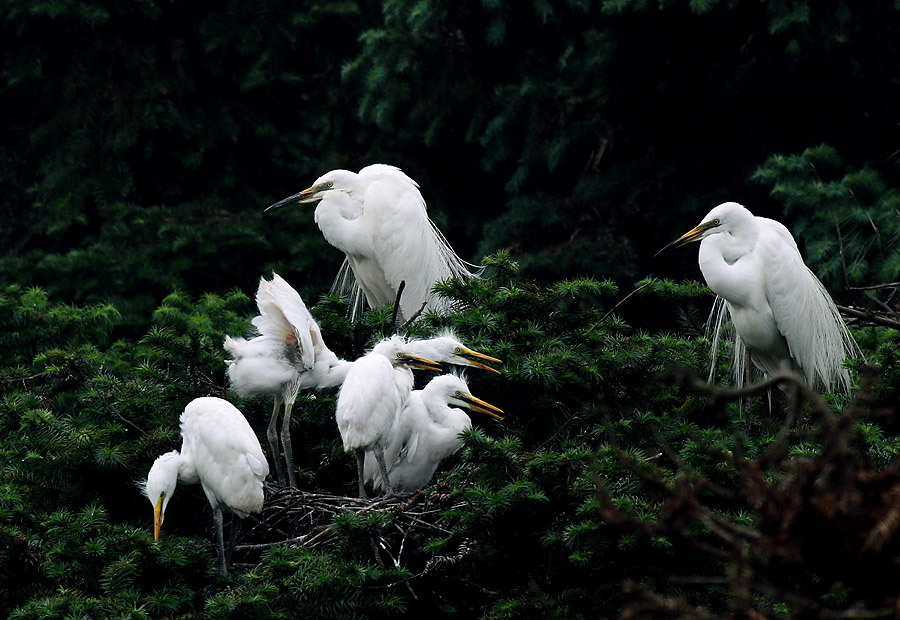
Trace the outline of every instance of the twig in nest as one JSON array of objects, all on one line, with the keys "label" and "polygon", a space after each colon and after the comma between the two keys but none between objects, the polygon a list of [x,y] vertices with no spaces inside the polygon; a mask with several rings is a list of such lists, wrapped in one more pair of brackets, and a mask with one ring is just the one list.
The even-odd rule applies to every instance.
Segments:
[{"label": "twig in nest", "polygon": [[872,324],[885,326],[900,330],[900,321],[886,316],[882,313],[860,310],[843,306],[837,306],[840,312],[848,316],[853,317]]}]

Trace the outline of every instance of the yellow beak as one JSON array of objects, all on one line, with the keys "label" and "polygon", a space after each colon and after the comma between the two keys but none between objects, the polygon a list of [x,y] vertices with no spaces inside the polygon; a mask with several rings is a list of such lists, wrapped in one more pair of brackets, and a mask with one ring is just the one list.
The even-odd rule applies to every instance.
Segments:
[{"label": "yellow beak", "polygon": [[319,190],[315,187],[310,187],[277,202],[267,207],[264,211],[265,212],[290,204],[309,202],[320,199],[315,197]]},{"label": "yellow beak", "polygon": [[717,224],[711,221],[702,223],[689,231],[674,241],[665,246],[654,255],[654,258],[670,247],[679,247],[698,240],[705,231]]},{"label": "yellow beak", "polygon": [[161,495],[154,508],[154,540],[158,542],[161,527],[163,520],[163,511],[162,507],[163,501],[163,496]]},{"label": "yellow beak", "polygon": [[459,352],[460,356],[466,358],[471,365],[475,367],[501,374],[499,370],[496,369],[474,360],[473,358],[489,362],[501,364],[503,363],[500,359],[492,357],[470,349],[464,348]]},{"label": "yellow beak", "polygon": [[411,367],[423,370],[427,370],[441,373],[444,369],[438,362],[419,356],[407,353],[398,355],[398,361],[401,363]]},{"label": "yellow beak", "polygon": [[488,415],[502,421],[504,419],[502,415],[504,411],[470,394],[461,394],[459,397],[467,403],[467,407],[471,409]]}]

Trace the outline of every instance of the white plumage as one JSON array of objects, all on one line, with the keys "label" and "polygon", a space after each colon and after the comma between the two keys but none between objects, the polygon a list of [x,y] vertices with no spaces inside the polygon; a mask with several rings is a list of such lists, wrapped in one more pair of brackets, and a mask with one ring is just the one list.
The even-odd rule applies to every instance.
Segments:
[{"label": "white plumage", "polygon": [[293,203],[319,202],[315,212],[315,221],[329,244],[344,252],[346,259],[336,282],[336,288],[352,296],[355,317],[361,305],[363,295],[371,307],[378,307],[395,302],[401,281],[406,283],[400,302],[399,315],[409,321],[426,303],[428,309],[437,312],[447,311],[447,302],[431,292],[435,283],[452,278],[470,278],[478,275],[473,266],[458,257],[427,214],[425,202],[416,183],[398,168],[383,164],[373,164],[362,169],[357,173],[345,170],[333,170],[318,178],[311,187],[271,205],[267,210]]},{"label": "white plumage", "polygon": [[[464,379],[454,374],[448,374],[433,378],[422,390],[413,391],[391,431],[390,441],[384,452],[391,484],[396,492],[411,492],[423,488],[429,483],[441,460],[457,451],[463,444],[458,435],[471,427],[471,419],[460,407],[466,407],[500,419],[501,410],[471,395]],[[377,490],[384,490],[384,481],[372,452],[367,452],[364,466],[364,474],[367,481],[371,481]]]},{"label": "white plumage", "polygon": [[735,382],[742,382],[742,347],[746,347],[755,366],[767,374],[792,369],[801,373],[810,385],[821,386],[827,391],[840,390],[847,392],[851,389],[850,376],[843,364],[846,358],[860,355],[859,350],[828,293],[813,273],[807,268],[789,231],[777,221],[755,216],[740,204],[729,202],[712,209],[699,225],[671,244],[678,246],[701,239],[699,263],[707,284],[724,302],[725,311],[714,312],[714,341],[718,338],[727,313],[737,334],[736,345]]},{"label": "white plumage", "polygon": [[[271,281],[261,278],[256,297],[260,314],[251,321],[261,335],[252,339],[226,337],[222,347],[233,357],[228,362],[227,372],[232,387],[240,396],[269,395],[274,396],[274,407],[267,433],[279,483],[295,486],[295,477],[292,459],[290,432],[291,411],[301,388],[308,387],[312,381],[324,382],[333,363],[338,359],[324,344],[319,327],[296,290],[276,273]],[[284,412],[280,437],[287,468],[281,466],[277,418],[283,402]]]},{"label": "white plumage", "polygon": [[241,412],[229,402],[215,397],[202,397],[189,402],[181,415],[182,449],[161,455],[154,463],[149,472],[144,491],[154,508],[154,537],[158,539],[166,508],[174,492],[177,482],[188,484],[200,483],[213,511],[216,524],[221,571],[228,572],[224,546],[222,512],[223,507],[242,518],[251,513],[261,512],[264,500],[263,481],[268,474],[269,469],[257,438]]},{"label": "white plumage", "polygon": [[406,342],[401,336],[394,336],[378,343],[369,353],[352,363],[339,392],[335,415],[345,451],[356,453],[359,479],[359,493],[361,498],[365,498],[363,470],[363,461],[366,450],[372,449],[386,480],[385,487],[392,493],[384,462],[383,451],[397,416],[409,397],[413,384],[413,376],[410,367],[414,367],[439,371],[440,367],[434,361],[409,353],[406,348]]},{"label": "white plumage", "polygon": [[[301,389],[320,389],[341,385],[356,363],[364,362],[354,376],[371,375],[370,385],[377,386],[376,367],[365,356],[354,362],[341,359],[326,346],[319,327],[297,292],[275,273],[271,281],[261,279],[257,294],[260,315],[253,319],[253,324],[262,335],[249,339],[226,336],[223,346],[232,357],[227,363],[227,372],[232,387],[240,396],[269,395],[274,396],[274,407],[267,434],[279,482],[296,486],[289,428],[292,407]],[[375,350],[384,351],[389,359],[401,359],[401,366],[418,363],[417,357],[433,364],[432,360],[500,372],[483,362],[503,363],[498,359],[467,348],[448,330],[436,337],[424,340],[408,340],[400,336],[394,336],[376,345]],[[283,401],[285,409],[280,436],[277,430],[277,419]],[[279,457],[282,448],[285,456],[287,477]],[[404,388],[404,400],[412,388],[411,384]],[[383,377],[395,377],[385,373]],[[362,440],[354,438],[353,443]]]}]

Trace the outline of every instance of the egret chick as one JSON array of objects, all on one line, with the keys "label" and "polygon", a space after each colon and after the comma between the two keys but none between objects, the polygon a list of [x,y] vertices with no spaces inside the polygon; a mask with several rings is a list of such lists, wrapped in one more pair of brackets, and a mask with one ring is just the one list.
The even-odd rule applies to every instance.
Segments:
[{"label": "egret chick", "polygon": [[[233,357],[228,363],[227,373],[232,387],[240,396],[269,395],[274,396],[274,405],[267,435],[279,483],[296,486],[290,434],[291,412],[300,390],[305,384],[303,376],[317,366],[323,371],[328,360],[335,356],[324,345],[319,327],[296,290],[276,273],[271,281],[261,278],[256,297],[260,314],[251,321],[261,335],[252,339],[226,337],[222,347]],[[280,437],[277,428],[278,414],[283,404],[284,412]],[[283,450],[286,467],[282,467],[280,455]]]},{"label": "egret chick", "polygon": [[[449,304],[432,292],[435,282],[455,278],[467,279],[478,276],[477,267],[459,258],[429,217],[418,184],[396,167],[383,164],[372,164],[355,173],[345,170],[333,170],[319,177],[311,186],[268,207],[267,211],[289,204],[319,202],[314,215],[315,221],[329,244],[344,252],[346,259],[334,287],[352,298],[354,319],[361,308],[363,295],[371,308],[395,303],[401,281],[406,283],[399,305],[399,316],[408,321],[425,305],[430,311],[445,312]],[[348,278],[347,267],[355,279]]]},{"label": "egret chick", "polygon": [[364,475],[364,458],[367,450],[372,450],[383,477],[388,494],[393,494],[385,464],[383,451],[399,413],[409,397],[413,384],[412,368],[440,371],[440,367],[434,361],[408,352],[405,340],[398,335],[378,342],[369,353],[352,363],[339,392],[335,415],[345,451],[356,453],[360,498],[365,500]]},{"label": "egret chick", "polygon": [[[158,540],[166,508],[173,495],[177,483],[190,484],[200,483],[212,508],[216,529],[220,570],[226,574],[228,570],[228,560],[225,551],[223,529],[223,507],[241,519],[252,513],[261,512],[264,500],[263,481],[270,472],[257,437],[241,412],[229,402],[215,397],[201,397],[189,402],[180,417],[182,440],[181,451],[172,451],[157,458],[150,470],[143,491],[154,507],[154,539]],[[236,535],[236,524],[232,517],[232,531],[229,557]]]},{"label": "egret chick", "polygon": [[500,374],[498,370],[483,363],[488,362],[502,364],[501,360],[468,348],[460,342],[452,331],[447,330],[436,337],[422,340],[407,340],[408,350],[413,353],[448,364],[474,367]]},{"label": "egret chick", "polygon": [[[471,428],[471,419],[460,407],[483,413],[502,421],[503,410],[471,395],[464,378],[453,374],[446,374],[432,379],[423,389],[413,391],[393,430],[390,443],[384,452],[391,484],[396,492],[412,492],[425,487],[431,480],[441,460],[454,453],[464,445],[458,435]],[[366,479],[372,481],[377,491],[384,488],[384,479],[373,460],[373,455],[370,451],[366,456],[364,471]]]},{"label": "egret chick", "polygon": [[[724,302],[736,332],[735,351],[745,346],[754,365],[768,375],[787,369],[799,372],[811,386],[821,386],[828,392],[839,390],[846,393],[851,389],[850,376],[843,363],[846,358],[860,356],[860,351],[827,291],[803,261],[793,236],[782,224],[774,220],[755,216],[739,203],[727,202],[712,209],[700,224],[659,251],[700,240],[699,264],[707,284]],[[740,361],[736,354],[735,379],[739,385],[742,380]],[[719,312],[714,330],[717,338],[725,313]]]}]

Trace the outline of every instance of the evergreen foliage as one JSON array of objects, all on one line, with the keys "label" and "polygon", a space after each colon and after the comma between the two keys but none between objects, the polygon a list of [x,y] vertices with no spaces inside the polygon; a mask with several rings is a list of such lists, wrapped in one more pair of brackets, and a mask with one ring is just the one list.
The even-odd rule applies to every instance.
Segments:
[{"label": "evergreen foliage", "polygon": [[754,179],[769,187],[773,197],[783,204],[785,212],[794,218],[794,235],[806,241],[806,256],[816,267],[817,276],[832,290],[895,282],[900,271],[900,223],[896,214],[900,211],[900,194],[895,187],[891,187],[877,170],[870,167],[852,170],[833,147],[820,145],[791,156],[776,155],[768,159],[754,174]]},{"label": "evergreen foliage", "polygon": [[[789,381],[786,396],[773,395],[776,412],[768,413],[764,398],[750,398],[752,425],[746,426],[737,394],[701,382],[708,343],[702,338],[634,329],[612,308],[625,297],[613,283],[580,278],[542,286],[524,278],[505,252],[487,258],[487,279],[440,285],[456,302],[457,312],[447,317],[430,315],[409,327],[410,335],[425,336],[450,327],[468,344],[504,359],[503,374],[468,373],[473,391],[509,412],[502,424],[476,419],[461,453],[445,461],[427,494],[439,519],[430,533],[405,536],[395,566],[373,549],[374,541],[396,535],[390,506],[333,516],[333,543],[308,549],[300,542],[270,546],[260,555],[245,555],[238,574],[224,577],[216,573],[207,502],[197,488],[180,488],[171,502],[160,543],[152,542],[149,505],[137,487],[156,455],[177,446],[179,410],[193,396],[225,393],[221,336],[247,329],[248,299],[239,292],[195,298],[173,292],[158,307],[148,332],[139,339],[110,339],[116,315],[108,307],[58,305],[40,290],[7,289],[4,324],[26,332],[21,312],[39,299],[45,324],[32,325],[32,359],[17,355],[20,376],[4,375],[0,404],[2,471],[0,478],[1,589],[11,618],[124,617],[262,617],[373,618],[465,615],[484,618],[649,616],[667,608],[707,618],[739,611],[773,616],[793,610],[881,610],[890,595],[852,567],[861,561],[880,571],[892,562],[896,527],[889,504],[898,485],[892,464],[900,448],[892,415],[897,373],[897,332],[874,327],[859,330],[860,341],[881,371],[880,385],[867,379],[856,402],[840,416],[818,397]],[[351,495],[356,484],[352,460],[342,452],[333,422],[334,392],[301,397],[293,436],[302,489]],[[326,296],[312,310],[340,354],[350,358],[390,328],[390,312],[372,311],[355,327],[346,322],[346,304]],[[705,287],[648,279],[636,296],[688,309],[708,298]],[[54,332],[80,316],[95,318],[65,340],[41,341],[33,333]],[[256,398],[240,405],[261,435],[271,404]],[[827,546],[835,550],[808,565],[796,562]],[[823,512],[833,500],[842,517]]]},{"label": "evergreen foliage", "polygon": [[[884,618],[896,616],[898,604],[900,325],[898,310],[898,19],[898,2],[563,0],[385,0],[114,3],[6,0],[1,2],[0,139],[0,619],[137,618],[685,618]],[[217,573],[208,503],[199,487],[178,487],[158,543],[152,540],[150,507],[138,488],[155,457],[180,445],[178,418],[188,400],[209,394],[235,401],[261,437],[272,411],[271,399],[239,399],[227,389],[223,336],[251,334],[252,290],[274,269],[300,290],[335,353],[353,360],[386,334],[427,337],[451,328],[467,345],[503,359],[502,374],[468,372],[471,391],[508,412],[503,423],[474,416],[462,450],[445,460],[424,495],[349,509],[340,502],[355,491],[355,463],[343,450],[334,422],[335,389],[299,395],[292,431],[299,486],[289,505],[284,489],[268,487],[265,512],[242,533],[235,574]],[[739,392],[705,382],[709,352],[703,329],[713,296],[700,282],[693,251],[653,260],[653,253],[724,200],[736,200],[792,230],[809,265],[843,306],[866,359],[851,364],[859,387],[854,399],[821,398],[786,375]],[[350,324],[345,299],[325,294],[342,258],[319,234],[308,206],[262,214],[262,208],[337,167],[353,169],[378,161],[399,165],[421,184],[431,215],[462,256],[486,265],[486,278],[436,286],[454,305],[450,316],[425,315],[409,326],[395,326],[390,308],[374,309]],[[292,508],[322,505],[316,520]]]}]

